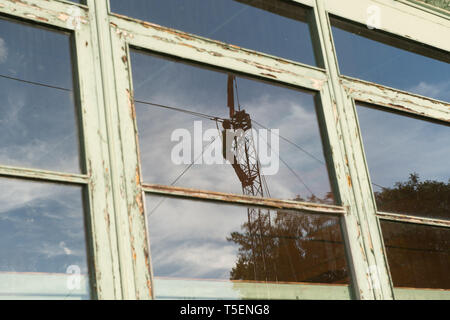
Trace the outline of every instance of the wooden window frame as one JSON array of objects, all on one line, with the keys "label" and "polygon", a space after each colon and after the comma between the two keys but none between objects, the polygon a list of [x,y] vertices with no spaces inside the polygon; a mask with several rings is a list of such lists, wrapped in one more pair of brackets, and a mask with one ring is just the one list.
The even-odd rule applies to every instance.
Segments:
[{"label": "wooden window frame", "polygon": [[[91,253],[90,261],[93,297],[100,299],[151,299],[153,295],[153,280],[144,199],[146,193],[199,200],[286,208],[322,214],[333,214],[341,217],[343,234],[352,281],[348,294],[341,298],[368,299],[450,298],[447,291],[405,290],[394,289],[385,252],[379,219],[390,220],[449,227],[448,221],[377,212],[366,162],[356,110],[356,101],[373,104],[389,110],[398,111],[442,122],[450,122],[450,104],[377,84],[340,75],[332,34],[329,14],[360,24],[367,24],[367,7],[377,5],[384,16],[381,31],[449,53],[450,45],[443,35],[450,34],[450,16],[446,10],[431,10],[409,0],[291,0],[314,9],[313,29],[317,31],[312,40],[314,47],[322,53],[324,68],[315,67],[242,48],[109,12],[109,0],[86,0],[86,5],[60,0],[24,0],[19,2],[0,0],[0,14],[71,32],[75,40],[75,69],[77,73],[82,141],[87,173],[79,175],[39,170],[0,166],[0,176],[83,185],[88,191],[88,245]],[[281,200],[263,199],[198,190],[144,184],[141,178],[130,60],[130,47],[146,50],[246,76],[316,92],[320,99],[319,118],[326,135],[326,158],[332,178],[332,186],[340,205],[330,206]],[[77,26],[70,26],[68,10],[72,7],[78,7],[82,13],[81,23]],[[325,296],[319,288],[303,298],[318,298]]]}]

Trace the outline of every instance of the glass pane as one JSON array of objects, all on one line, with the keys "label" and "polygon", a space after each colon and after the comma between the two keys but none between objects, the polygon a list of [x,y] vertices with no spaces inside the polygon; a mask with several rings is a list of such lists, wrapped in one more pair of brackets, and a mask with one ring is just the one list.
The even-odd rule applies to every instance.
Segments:
[{"label": "glass pane", "polygon": [[47,30],[5,20],[0,20],[0,165],[27,167],[50,170],[76,173],[80,173],[80,159],[78,141],[77,117],[74,100],[71,59],[71,44],[70,37],[66,34]]},{"label": "glass pane", "polygon": [[213,39],[254,50],[316,66],[308,21],[312,11],[299,5],[277,0],[188,0],[133,0],[129,1],[115,0],[110,0],[112,11],[121,14]]},{"label": "glass pane", "polygon": [[394,286],[399,287],[441,289],[450,289],[450,278],[448,273],[450,269],[450,229],[411,224],[383,221],[381,221],[382,230],[391,274],[394,282]]},{"label": "glass pane", "polygon": [[450,149],[445,146],[450,146],[450,126],[434,123],[405,116],[362,106],[357,106],[358,116],[363,138],[366,156],[379,211],[421,216],[431,218],[450,219],[450,165]]},{"label": "glass pane", "polygon": [[[332,19],[332,29],[340,70],[343,75],[354,77],[440,100],[450,102],[450,55],[447,51],[443,53],[422,46],[402,41],[392,36],[377,33],[366,28],[349,24],[336,19]],[[426,56],[418,53],[428,54]]]},{"label": "glass pane", "polygon": [[85,299],[89,298],[85,233],[82,192],[82,187],[6,179],[0,179],[0,299],[7,298],[31,299],[47,298],[66,299],[70,298],[79,299]]},{"label": "glass pane", "polygon": [[[149,230],[152,258],[153,271],[157,284],[155,288],[156,298],[187,298],[176,295],[182,290],[181,285],[192,285],[193,291],[190,298],[205,298],[204,286],[214,291],[215,297],[235,299],[240,298],[255,298],[244,294],[253,284],[255,295],[269,297],[271,291],[284,293],[286,299],[296,299],[295,293],[300,283],[341,285],[349,283],[348,271],[338,218],[312,214],[238,206],[148,196],[147,201]],[[281,291],[279,286],[286,289]]]},{"label": "glass pane", "polygon": [[[139,53],[133,51],[132,56],[137,118],[143,179],[148,183],[179,186],[260,196],[328,203],[334,203],[326,166],[314,101],[314,95],[242,78],[234,79],[226,74],[207,70]],[[250,118],[248,127],[241,126],[245,132],[245,140],[237,142],[223,134],[227,119],[231,119],[229,97],[237,116],[240,105]],[[228,157],[229,162],[225,162],[224,146],[230,149],[234,146],[238,148],[236,159]],[[253,166],[259,162],[259,169]],[[232,162],[240,167],[231,166]]]}]

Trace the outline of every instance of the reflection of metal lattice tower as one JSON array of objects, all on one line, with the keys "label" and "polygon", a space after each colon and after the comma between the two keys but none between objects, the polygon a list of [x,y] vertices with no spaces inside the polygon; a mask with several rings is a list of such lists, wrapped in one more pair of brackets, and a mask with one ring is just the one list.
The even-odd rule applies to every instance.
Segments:
[{"label": "reflection of metal lattice tower", "polygon": [[[230,162],[238,177],[241,183],[244,195],[263,197],[264,195],[262,179],[260,171],[260,165],[253,137],[252,126],[250,115],[243,110],[235,110],[234,92],[235,76],[228,75],[228,106],[230,114],[230,119],[223,122],[223,148],[224,158]],[[267,280],[266,260],[265,253],[266,245],[264,239],[266,236],[267,230],[266,226],[270,223],[270,211],[264,213],[262,209],[248,208],[248,228],[252,246],[252,252],[254,276],[255,280]],[[263,263],[264,274],[258,274],[257,269],[257,263]]]}]

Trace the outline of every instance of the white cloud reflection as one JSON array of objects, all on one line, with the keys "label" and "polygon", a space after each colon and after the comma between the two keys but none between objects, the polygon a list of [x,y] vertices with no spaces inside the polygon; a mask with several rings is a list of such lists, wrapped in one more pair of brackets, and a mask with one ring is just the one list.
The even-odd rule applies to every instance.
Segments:
[{"label": "white cloud reflection", "polygon": [[393,187],[394,183],[407,181],[411,173],[418,173],[422,181],[426,179],[447,182],[450,177],[450,168],[447,163],[450,158],[450,149],[442,146],[450,146],[450,128],[447,126],[372,109],[365,107],[358,107],[358,115],[363,136],[363,140],[372,182],[387,187]]},{"label": "white cloud reflection", "polygon": [[431,83],[423,81],[407,90],[424,96],[443,100],[450,103],[450,81],[444,81],[435,83]]},{"label": "white cloud reflection", "polygon": [[[293,90],[276,87],[244,79],[239,79],[241,105],[255,121],[253,125],[255,129],[261,128],[256,122],[270,129],[279,129],[281,136],[301,147],[306,153],[281,138],[279,155],[282,160],[278,174],[266,177],[272,197],[292,199],[299,195],[306,199],[312,192],[317,196],[322,198],[331,190],[327,172],[314,103],[311,95]],[[169,141],[173,131],[177,129],[186,129],[194,136],[194,121],[202,121],[203,131],[209,129],[222,130],[222,125],[210,120],[206,120],[179,112],[137,103],[137,114],[141,159],[145,182],[169,185],[176,180],[186,167],[182,165],[173,165],[171,158],[172,149],[177,143]],[[154,89],[151,83],[136,93],[142,100],[172,106],[223,118],[227,118],[226,95],[221,94],[226,88],[226,75],[200,70],[182,72],[174,67],[166,68],[172,74],[177,74],[176,79],[172,82],[164,78],[160,79],[164,85],[158,84]],[[238,193],[242,192],[240,182],[230,165],[193,165],[176,185],[188,187]],[[185,87],[190,85],[189,76],[194,77],[199,87]],[[292,169],[300,177],[301,181],[293,174]]]},{"label": "white cloud reflection", "polygon": [[78,265],[86,273],[86,258],[82,196],[80,187],[61,185],[50,183],[41,183],[21,180],[2,178],[0,182],[0,237],[2,244],[2,253],[0,257],[0,271],[37,272],[57,272],[64,273],[68,265]]}]

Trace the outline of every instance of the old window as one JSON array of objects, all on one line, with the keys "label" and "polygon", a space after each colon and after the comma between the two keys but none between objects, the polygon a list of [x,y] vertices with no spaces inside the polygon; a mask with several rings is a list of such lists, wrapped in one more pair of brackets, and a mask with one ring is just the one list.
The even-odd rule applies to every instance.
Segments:
[{"label": "old window", "polygon": [[[0,23],[0,135],[0,231],[0,242],[2,247],[0,255],[0,295],[4,298],[66,298],[85,299],[90,297],[90,285],[88,279],[87,249],[85,235],[85,187],[79,183],[73,184],[69,180],[83,180],[84,167],[79,146],[78,111],[77,99],[74,89],[71,52],[73,40],[70,34],[1,18]],[[50,183],[46,180],[64,183]]]},{"label": "old window", "polygon": [[228,43],[234,46],[239,46],[312,65],[318,65],[311,39],[312,29],[316,27],[308,23],[313,19],[312,10],[290,1],[276,0],[259,0],[255,1],[243,0],[220,0],[208,1],[196,0],[187,2],[182,0],[161,1],[157,0],[135,0],[131,1],[111,0],[111,10],[114,12],[198,35]]},{"label": "old window", "polygon": [[336,18],[331,18],[333,34],[341,74],[380,84],[402,90],[443,101],[450,101],[450,54],[422,44],[413,42],[384,33],[370,29],[366,26],[362,26]]},{"label": "old window", "polygon": [[[316,112],[316,99],[314,94],[267,84],[244,78],[199,68],[133,51],[131,55],[142,172],[145,183],[179,186],[239,194],[243,192],[243,185],[247,195],[334,204]],[[245,131],[245,141],[239,142],[228,139],[224,133],[227,121],[235,121],[233,129]],[[235,159],[226,158],[222,148],[235,148]],[[239,114],[249,115],[244,124],[239,118]],[[247,174],[255,180],[244,181],[243,175]],[[234,119],[230,113],[230,104],[234,105]],[[244,174],[242,170],[254,171]]]},{"label": "old window", "polygon": [[[444,274],[450,264],[448,228],[439,228],[428,225],[433,221],[449,220],[450,204],[450,173],[448,164],[450,157],[449,149],[441,147],[450,143],[450,129],[448,125],[430,122],[393,113],[382,111],[364,106],[358,106],[358,116],[364,143],[366,155],[378,211],[381,219],[381,224],[386,250],[394,285],[400,288],[449,289],[448,277]],[[388,221],[384,219],[392,219],[407,222],[415,222],[415,224]],[[416,217],[425,218],[421,220],[413,219]]]},{"label": "old window", "polygon": [[366,156],[379,211],[419,216],[434,219],[450,219],[450,168],[448,164],[450,157],[450,149],[441,147],[450,143],[450,127],[442,123],[435,123],[405,116],[400,114],[386,112],[363,106],[358,106],[358,116],[364,143]]},{"label": "old window", "polygon": [[0,43],[1,47],[0,60],[0,164],[5,165],[78,173],[82,171],[80,160],[78,127],[77,122],[78,117],[75,106],[76,101],[73,92],[73,81],[71,55],[71,39],[67,34],[1,19],[0,24]]},{"label": "old window", "polygon": [[[305,201],[331,205],[335,203],[330,184],[316,109],[317,98],[313,93],[294,90],[224,73],[201,68],[132,50],[131,57],[138,138],[140,149],[142,180],[149,189],[161,187],[169,190],[178,187],[227,192],[232,204],[233,194],[266,198],[279,198],[294,201]],[[342,284],[334,289],[344,294],[348,288],[349,278],[339,218],[291,211],[231,205],[220,205],[159,197],[148,195],[146,203],[155,285],[155,298],[275,298],[280,297],[294,299],[302,292],[295,283],[328,284]],[[278,291],[278,295],[267,289],[267,285]],[[234,135],[240,129],[243,135]]]},{"label": "old window", "polygon": [[84,225],[83,192],[82,187],[74,186],[0,178],[0,242],[2,246],[0,257],[0,299],[88,299],[90,295],[89,283],[87,273],[87,255],[85,241]]},{"label": "old window", "polygon": [[388,221],[383,220],[381,223],[387,256],[394,285],[399,288],[450,289],[450,279],[448,276],[448,271],[450,267],[450,229],[416,224],[412,224]]},{"label": "old window", "polygon": [[228,299],[295,299],[303,295],[301,284],[311,283],[312,288],[319,283],[332,285],[323,290],[329,290],[329,295],[339,299],[348,299],[348,287],[349,279],[344,246],[342,241],[339,218],[331,216],[309,214],[295,211],[228,205],[160,197],[150,195],[147,199],[149,228],[155,283],[155,298]]},{"label": "old window", "polygon": [[[424,297],[432,292],[444,295],[449,287],[445,270],[449,268],[448,233],[450,205],[450,173],[448,165],[450,154],[444,146],[450,144],[450,132],[448,122],[448,103],[438,101],[450,101],[449,91],[450,55],[445,51],[377,30],[372,26],[364,26],[331,15],[333,37],[341,75],[340,79],[348,96],[356,102],[356,114],[363,145],[365,158],[360,158],[367,163],[370,185],[366,194],[374,199],[375,208],[383,238],[396,298]],[[445,289],[439,291],[420,289]]]},{"label": "old window", "polygon": [[0,298],[119,299],[175,298],[250,299],[401,299],[446,298],[450,293],[448,279],[449,184],[448,157],[450,109],[448,15],[445,10],[429,4],[447,1],[371,0],[46,0],[0,1]]}]

